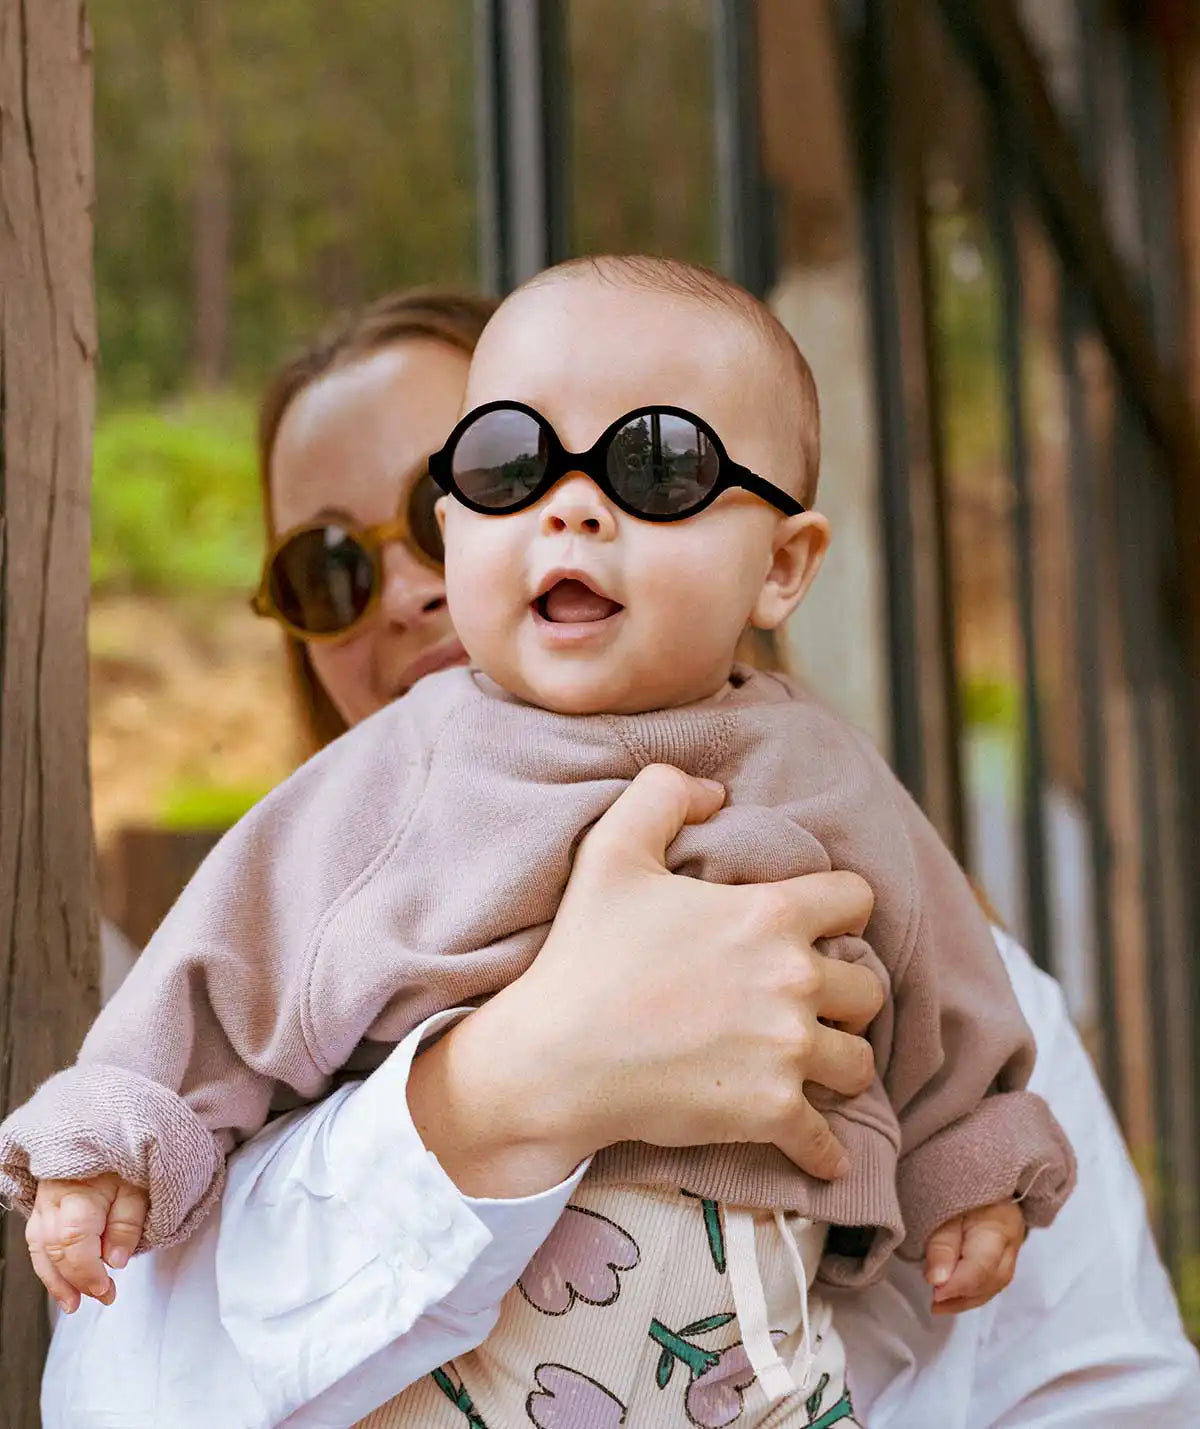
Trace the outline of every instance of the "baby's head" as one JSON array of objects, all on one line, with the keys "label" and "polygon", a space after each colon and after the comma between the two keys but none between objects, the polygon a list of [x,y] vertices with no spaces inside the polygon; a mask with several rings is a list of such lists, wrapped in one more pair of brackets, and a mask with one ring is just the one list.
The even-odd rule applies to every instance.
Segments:
[{"label": "baby's head", "polygon": [[[586,453],[620,418],[647,407],[672,407],[699,416],[724,447],[729,461],[775,487],[764,496],[733,486],[696,514],[673,522],[631,515],[587,475],[571,468],[538,501],[508,515],[481,514],[453,497],[443,501],[447,591],[456,630],[474,661],[505,688],[528,702],[564,713],[631,713],[692,703],[718,691],[728,678],[745,625],[773,630],[794,610],[810,584],[829,540],[825,518],[804,510],[815,492],[819,460],[819,417],[814,380],[795,343],[767,309],[742,289],[705,270],[663,259],[608,257],[573,260],[543,273],[510,295],[487,325],[471,363],[464,412],[497,402],[520,402],[542,416],[567,452]],[[615,437],[606,468],[626,502],[659,517],[700,500],[717,470],[717,452],[687,419],[665,415],[632,423]],[[450,465],[464,492],[486,506],[500,484],[509,497],[535,482],[550,449],[534,418],[518,411],[481,417],[461,434]]]}]

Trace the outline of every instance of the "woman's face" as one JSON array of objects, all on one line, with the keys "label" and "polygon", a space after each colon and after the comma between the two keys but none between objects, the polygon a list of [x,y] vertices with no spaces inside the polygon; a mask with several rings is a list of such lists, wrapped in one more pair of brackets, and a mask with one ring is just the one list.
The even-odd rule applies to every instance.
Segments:
[{"label": "woman's face", "polygon": [[[271,461],[270,490],[275,531],[279,534],[303,523],[333,517],[364,527],[386,522],[399,512],[413,484],[425,470],[427,456],[442,445],[460,413],[469,362],[467,354],[432,338],[399,342],[325,375],[299,393],[286,410],[279,428]],[[313,642],[308,648],[313,669],[342,717],[353,726],[404,692],[424,674],[466,660],[449,619],[443,579],[398,542],[383,551],[384,583],[381,598],[366,621],[343,641]]]}]

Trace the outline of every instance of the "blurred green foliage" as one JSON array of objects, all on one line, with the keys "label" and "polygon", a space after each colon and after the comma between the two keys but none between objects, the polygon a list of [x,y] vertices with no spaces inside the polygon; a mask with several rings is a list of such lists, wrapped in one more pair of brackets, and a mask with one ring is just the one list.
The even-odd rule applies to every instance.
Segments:
[{"label": "blurred green foliage", "polygon": [[97,422],[94,443],[92,585],[101,589],[250,589],[255,582],[263,545],[251,402],[227,397],[197,397],[165,407],[123,407],[103,414]]},{"label": "blurred green foliage", "polygon": [[[197,376],[253,389],[289,346],[326,324],[334,313],[396,286],[417,283],[473,284],[476,270],[471,0],[341,0],[335,7],[324,0],[92,0],[89,10],[95,36],[96,276],[101,340],[102,392],[108,400],[138,401],[179,393]],[[223,307],[212,330],[225,335],[218,352],[199,353],[197,257],[203,250],[218,266],[218,281],[206,297]]]},{"label": "blurred green foliage", "polygon": [[268,788],[214,785],[202,782],[179,783],[168,791],[160,806],[158,826],[175,831],[188,831],[230,828],[242,817],[268,792]]}]

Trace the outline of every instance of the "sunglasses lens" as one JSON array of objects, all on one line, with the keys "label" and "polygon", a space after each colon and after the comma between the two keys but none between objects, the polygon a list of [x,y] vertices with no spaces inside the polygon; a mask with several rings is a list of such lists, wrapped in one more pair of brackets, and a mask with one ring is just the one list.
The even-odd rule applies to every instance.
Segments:
[{"label": "sunglasses lens", "polygon": [[629,507],[643,515],[666,517],[682,515],[699,505],[711,492],[719,476],[719,456],[706,433],[690,420],[670,414],[646,412],[634,418],[617,432],[608,449],[607,471],[614,490]]},{"label": "sunglasses lens", "polygon": [[547,461],[547,441],[540,424],[529,413],[507,408],[500,408],[481,414],[461,435],[455,447],[452,460],[452,474],[458,490],[469,503],[487,511],[502,512],[516,508],[535,490],[545,473]]},{"label": "sunglasses lens", "polygon": [[408,518],[412,540],[423,553],[439,565],[444,564],[444,546],[434,507],[443,494],[431,478],[426,474],[420,477],[414,486],[409,497]]},{"label": "sunglasses lens", "polygon": [[350,628],[368,608],[374,590],[375,572],[368,552],[353,534],[334,524],[299,532],[276,553],[269,572],[269,590],[274,606],[294,628],[313,635],[333,634]]}]

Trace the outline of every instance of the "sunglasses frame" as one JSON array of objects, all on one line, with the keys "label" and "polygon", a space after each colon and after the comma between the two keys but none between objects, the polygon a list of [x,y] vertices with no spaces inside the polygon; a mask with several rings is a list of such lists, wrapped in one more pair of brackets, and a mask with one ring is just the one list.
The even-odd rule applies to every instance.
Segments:
[{"label": "sunglasses frame", "polygon": [[[808,509],[794,497],[742,465],[732,461],[718,435],[706,421],[684,408],[651,404],[634,409],[610,424],[588,451],[577,453],[567,451],[548,419],[533,408],[518,401],[501,399],[484,404],[467,413],[456,425],[443,447],[429,457],[429,474],[440,489],[480,515],[512,515],[537,503],[565,476],[577,472],[584,474],[622,511],[636,519],[657,523],[671,523],[697,516],[727,490],[743,488],[788,516],[803,514]],[[648,415],[671,416],[689,421],[706,436],[718,458],[717,477],[710,491],[696,504],[679,513],[654,514],[637,511],[616,492],[608,475],[606,457],[616,435],[638,417]],[[463,494],[453,473],[453,457],[460,440],[478,420],[496,410],[519,411],[534,419],[549,442],[546,467],[535,488],[518,502],[502,508],[482,506]]]},{"label": "sunglasses frame", "polygon": [[[369,526],[361,526],[343,519],[314,520],[292,527],[274,540],[264,559],[259,585],[249,602],[252,610],[259,616],[274,619],[293,638],[305,644],[334,642],[346,639],[364,623],[374,610],[381,597],[384,578],[382,560],[384,546],[398,542],[404,544],[413,556],[429,569],[442,573],[445,566],[423,549],[413,537],[409,515],[412,496],[411,491],[403,512],[389,521]],[[348,625],[336,631],[309,632],[291,622],[275,602],[271,592],[271,571],[278,556],[293,540],[310,532],[327,530],[331,528],[342,530],[362,547],[369,559],[373,575],[371,592],[364,610]]]}]

